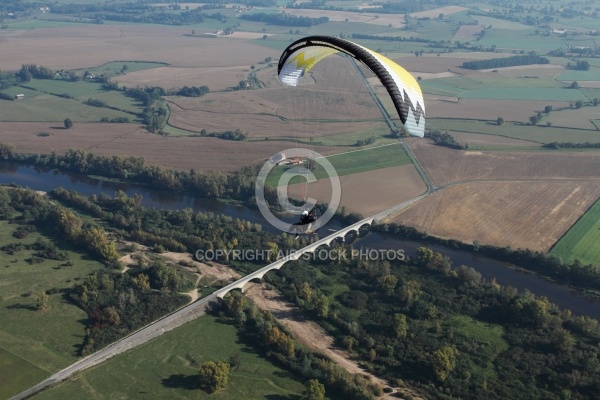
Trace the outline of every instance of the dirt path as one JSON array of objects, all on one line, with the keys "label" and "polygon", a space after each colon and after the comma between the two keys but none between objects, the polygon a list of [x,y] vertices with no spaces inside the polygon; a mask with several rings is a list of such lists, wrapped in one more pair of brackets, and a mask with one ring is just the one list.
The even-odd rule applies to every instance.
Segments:
[{"label": "dirt path", "polygon": [[[275,290],[268,290],[262,285],[255,283],[249,283],[245,288],[244,292],[260,309],[271,312],[276,319],[289,330],[298,341],[306,347],[327,357],[350,373],[363,375],[378,383],[383,387],[390,387],[389,383],[362,369],[355,361],[351,360],[349,354],[335,347],[333,338],[326,333],[319,325],[312,321],[306,320],[301,310],[289,302]],[[384,394],[381,399],[397,399],[397,393],[404,395],[410,395],[414,400],[423,398],[412,389],[405,387],[394,387],[393,392]]]},{"label": "dirt path", "polygon": [[[389,383],[377,377],[362,369],[356,362],[351,359],[349,354],[335,347],[333,338],[324,331],[317,323],[306,319],[301,310],[287,300],[275,290],[267,290],[263,285],[255,283],[248,283],[245,288],[244,294],[255,303],[260,309],[271,312],[276,319],[288,329],[299,342],[311,350],[322,354],[352,374],[361,374],[384,387],[390,387]],[[203,284],[211,284],[207,281],[201,283],[204,277],[211,281],[222,280],[230,281],[242,277],[237,272],[225,265],[214,263],[207,264],[193,260],[192,254],[186,253],[166,252],[159,255],[164,259],[198,274],[196,285]],[[406,387],[393,387],[393,392],[384,394],[380,399],[397,399],[398,394],[410,396],[414,399],[424,399],[414,389]],[[121,261],[126,267],[136,265],[137,261],[131,256],[136,253],[131,253],[122,257]],[[195,301],[200,297],[197,288],[183,294],[191,297],[190,303]],[[138,254],[150,251],[147,247],[140,245]],[[184,262],[185,266],[180,265]]]}]

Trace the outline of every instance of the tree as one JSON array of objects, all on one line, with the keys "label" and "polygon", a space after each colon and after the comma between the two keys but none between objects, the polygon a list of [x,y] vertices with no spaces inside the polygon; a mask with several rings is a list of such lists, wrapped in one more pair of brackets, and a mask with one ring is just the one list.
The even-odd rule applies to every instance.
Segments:
[{"label": "tree", "polygon": [[45,291],[42,290],[34,296],[35,301],[36,303],[35,305],[36,309],[40,310],[44,310],[47,308],[48,304],[48,297]]},{"label": "tree", "polygon": [[228,377],[230,369],[230,364],[223,362],[214,362],[210,361],[202,364],[202,365],[199,371],[200,383],[201,387],[209,393],[212,393],[226,387],[228,381]]},{"label": "tree", "polygon": [[544,109],[544,113],[548,114],[549,113],[553,110],[553,106],[551,105],[546,105]]},{"label": "tree", "polygon": [[68,118],[64,120],[64,125],[65,129],[70,129],[73,125],[73,123],[71,119]]},{"label": "tree", "polygon": [[321,400],[325,399],[325,389],[324,385],[320,383],[317,379],[310,379],[306,384],[304,393],[303,400]]},{"label": "tree", "polygon": [[579,85],[577,81],[573,81],[569,87],[572,89],[578,89],[579,87]]},{"label": "tree", "polygon": [[499,126],[503,125],[505,121],[504,120],[502,117],[498,117],[496,122]]},{"label": "tree", "polygon": [[539,120],[538,116],[536,115],[534,115],[530,117],[529,120],[532,126],[533,125],[537,125],[537,124]]},{"label": "tree", "polygon": [[459,354],[458,350],[452,346],[445,346],[434,353],[434,365],[433,365],[435,374],[438,380],[441,382],[445,381],[450,373],[453,371],[456,366],[456,358]]},{"label": "tree", "polygon": [[399,313],[394,315],[394,319],[393,328],[396,338],[405,338],[408,332],[408,324],[405,315]]}]

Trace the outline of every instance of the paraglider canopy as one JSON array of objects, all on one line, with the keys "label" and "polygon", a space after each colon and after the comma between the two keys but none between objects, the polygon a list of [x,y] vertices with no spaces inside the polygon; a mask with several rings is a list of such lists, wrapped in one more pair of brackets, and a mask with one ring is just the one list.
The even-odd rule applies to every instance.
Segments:
[{"label": "paraglider canopy", "polygon": [[386,89],[391,98],[403,124],[410,135],[423,137],[425,124],[425,110],[422,92],[416,79],[407,71],[399,65],[386,57],[362,46],[344,39],[326,36],[310,36],[296,41],[286,48],[282,54],[278,66],[278,73],[280,81],[287,85],[296,86],[303,76],[316,64],[325,57],[340,52],[351,56],[363,63],[376,75]]}]

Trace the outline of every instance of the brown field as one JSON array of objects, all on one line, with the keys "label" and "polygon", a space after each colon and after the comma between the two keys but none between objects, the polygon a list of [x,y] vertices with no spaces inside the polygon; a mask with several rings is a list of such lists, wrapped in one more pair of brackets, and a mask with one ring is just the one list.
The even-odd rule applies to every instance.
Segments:
[{"label": "brown field", "polygon": [[468,9],[460,6],[446,6],[429,10],[410,14],[413,18],[437,18],[441,12],[446,16]]},{"label": "brown field", "polygon": [[452,136],[460,143],[463,144],[467,143],[471,146],[525,146],[540,147],[539,143],[530,141],[494,135],[472,133],[460,132],[452,132]]},{"label": "brown field", "polygon": [[[558,127],[562,126],[577,129],[584,129],[597,130],[596,126],[591,121],[600,117],[600,113],[597,107],[583,107],[579,109],[568,109],[552,112],[546,117],[544,117],[544,121],[548,121],[552,123],[553,126]],[[600,132],[598,132],[598,141],[600,141]],[[555,105],[554,110],[558,109]]]},{"label": "brown field", "polygon": [[577,220],[600,195],[600,180],[561,180],[541,182],[532,181],[512,182],[473,182],[454,185],[435,193],[410,207],[395,217],[393,221],[419,228],[434,236],[448,237],[470,243],[476,240],[483,244],[547,251]]},{"label": "brown field", "polygon": [[[169,124],[179,128],[196,132],[205,129],[209,132],[240,129],[248,133],[250,137],[272,137],[291,136],[301,140],[323,136],[329,136],[359,131],[365,131],[382,118],[375,113],[375,107],[365,107],[354,101],[360,96],[344,98],[337,93],[326,93],[319,97],[310,91],[297,88],[282,88],[256,91],[241,91],[222,93],[211,93],[201,98],[186,98],[176,97],[168,98],[171,112]],[[296,109],[296,101],[302,96],[313,103],[302,103]],[[367,119],[367,121],[356,121],[357,118]],[[311,122],[303,119],[317,119]]]},{"label": "brown field", "polygon": [[250,71],[249,65],[238,65],[240,66],[218,67],[202,67],[194,68],[176,67],[168,66],[133,72],[123,75],[114,77],[112,80],[123,86],[131,87],[142,86],[160,86],[166,89],[173,88],[180,88],[184,86],[208,86],[211,91],[222,91],[238,85],[241,80],[246,80]]},{"label": "brown field", "polygon": [[[502,117],[506,121],[511,121],[524,123],[528,123],[530,117],[538,112],[543,110],[545,106],[550,105],[555,109],[565,108],[569,106],[569,102],[544,101],[507,100],[485,99],[458,99],[455,97],[447,97],[436,95],[425,95],[426,107],[426,113],[428,117],[443,118],[474,119],[481,120],[496,121],[498,117]],[[555,125],[571,126],[556,120]],[[430,126],[433,128],[444,130],[443,126]],[[594,129],[594,126],[588,126],[587,129]],[[550,120],[546,116],[544,122]],[[577,121],[580,126],[582,121]]]},{"label": "brown field", "polygon": [[330,22],[343,22],[347,20],[350,22],[357,22],[388,26],[391,24],[391,27],[395,28],[399,28],[403,27],[405,22],[403,14],[386,14],[364,13],[358,13],[346,11],[313,10],[308,9],[285,9],[285,13],[292,15],[315,18],[324,17],[328,17]]},{"label": "brown field", "polygon": [[[344,206],[348,212],[356,212],[365,216],[372,215],[390,208],[395,205],[415,197],[425,192],[426,187],[412,164],[395,167],[385,168],[340,177],[341,189],[342,189],[340,207]],[[331,198],[331,183],[327,180],[321,180],[310,184],[309,191],[310,196],[326,202]],[[288,192],[291,197],[303,198],[304,185],[298,184],[288,186]]]},{"label": "brown field", "polygon": [[[243,40],[223,38],[210,39],[199,36],[183,36],[192,33],[187,29],[175,27],[140,25],[88,25],[59,28],[44,28],[32,30],[0,30],[0,41],[2,45],[2,56],[0,60],[0,69],[4,71],[18,70],[22,64],[33,64],[42,65],[52,69],[71,69],[98,66],[111,61],[148,61],[165,62],[175,67],[207,68],[251,65],[259,62],[268,57],[279,57],[278,51],[253,44]],[[165,87],[175,86],[168,83],[169,77],[167,73],[156,83],[166,80]]]},{"label": "brown field", "polygon": [[266,67],[259,76],[266,88],[259,90],[245,90],[216,93],[210,93],[200,98],[188,98],[176,97],[168,98],[171,112],[169,124],[176,127],[197,132],[205,128],[208,132],[239,129],[248,133],[250,137],[273,137],[292,136],[302,140],[345,133],[369,131],[374,122],[381,122],[381,114],[361,80],[356,79],[357,73],[354,67],[345,57],[334,57],[320,63],[304,77],[297,87],[284,86],[277,80],[275,67]]},{"label": "brown field", "polygon": [[429,141],[410,138],[407,141],[416,156],[421,162],[430,177],[437,185],[470,180],[504,180],[508,181],[523,180],[556,180],[562,182],[573,180],[594,180],[600,183],[600,158],[596,152],[514,152],[506,151],[498,152],[488,151],[482,152],[453,150],[448,148],[434,145]]},{"label": "brown field", "polygon": [[[128,124],[77,123],[68,131],[54,123],[10,123],[0,122],[0,143],[14,145],[18,152],[38,153],[47,154],[53,151],[61,154],[70,148],[84,149],[95,154],[109,156],[143,156],[148,164],[163,166],[170,169],[187,170],[193,168],[199,171],[215,170],[224,171],[233,171],[243,166],[261,163],[277,152],[293,147],[290,143],[277,141],[241,142],[228,141],[212,138],[188,137],[168,137],[151,134],[138,125]],[[318,147],[321,154],[330,154],[341,151],[344,147]],[[51,135],[47,137],[35,136],[40,132],[47,132]]]}]

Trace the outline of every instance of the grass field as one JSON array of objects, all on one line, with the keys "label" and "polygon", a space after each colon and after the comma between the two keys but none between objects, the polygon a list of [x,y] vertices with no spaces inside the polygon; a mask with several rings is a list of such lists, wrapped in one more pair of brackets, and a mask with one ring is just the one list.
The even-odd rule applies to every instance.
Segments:
[{"label": "grass field", "polygon": [[[283,399],[294,398],[303,391],[303,383],[286,371],[281,369],[240,341],[235,327],[221,323],[212,316],[203,316],[146,344],[114,358],[92,369],[81,373],[76,378],[45,391],[33,398],[38,399],[92,398],[99,399],[132,398],[142,398],[146,397],[170,399],[181,399],[185,398],[206,399],[218,398],[223,400],[256,399]],[[231,356],[239,353],[240,367],[230,373],[227,388],[215,394],[207,394],[198,388],[198,369],[204,361],[228,361]]]},{"label": "grass field", "polygon": [[28,388],[33,383],[41,381],[48,376],[48,373],[31,364],[20,357],[5,350],[0,347],[0,398],[5,399],[10,397],[25,388]]},{"label": "grass field", "polygon": [[[472,352],[476,352],[483,360],[493,360],[496,356],[509,348],[508,343],[503,339],[504,329],[499,325],[484,323],[463,315],[457,315],[449,322],[449,326],[454,330],[454,334],[464,339],[465,344],[477,347],[471,349]],[[468,366],[471,373],[476,374],[484,378],[491,377],[496,375],[495,369],[489,362],[483,362],[479,363],[472,363]]]},{"label": "grass field", "polygon": [[594,203],[590,208],[552,248],[549,254],[561,257],[564,263],[570,264],[577,259],[586,264],[592,263],[600,266],[600,200]]},{"label": "grass field", "polygon": [[[0,350],[0,395],[9,393],[14,394],[36,383],[42,377],[67,366],[77,359],[77,352],[85,334],[83,321],[87,318],[86,313],[65,298],[60,294],[49,295],[49,307],[42,311],[35,310],[32,294],[44,290],[70,287],[90,273],[103,267],[101,263],[90,260],[84,255],[57,239],[49,236],[61,250],[66,250],[74,266],[69,267],[61,266],[65,261],[45,260],[41,263],[32,265],[25,261],[34,252],[30,250],[19,250],[12,256],[1,250],[0,279],[1,294],[0,299]],[[9,224],[5,221],[0,221],[0,244],[18,243],[29,244],[35,242],[42,234],[32,233],[22,240],[11,236],[18,225]],[[23,376],[16,380],[3,381],[3,377],[13,375],[16,368],[23,371]],[[18,354],[18,361],[13,356]]]},{"label": "grass field", "polygon": [[66,80],[56,79],[35,79],[25,83],[23,85],[29,88],[31,88],[40,92],[58,95],[66,94],[74,98],[81,98],[86,99],[99,93],[102,91],[101,86],[99,83],[84,81],[71,82]]},{"label": "grass field", "polygon": [[[132,120],[132,114],[103,107],[94,107],[86,105],[79,101],[20,87],[12,87],[2,91],[10,95],[25,94],[24,100],[12,101],[0,100],[0,121],[39,122],[44,121],[62,123],[64,119],[69,118],[74,122],[99,122],[104,116],[110,119],[117,118],[122,118],[126,117]],[[75,88],[74,92],[85,95],[86,91]],[[68,93],[69,88],[65,90],[60,93]]]},{"label": "grass field", "polygon": [[[342,153],[325,157],[333,166],[338,176],[344,176],[373,170],[383,168],[392,167],[410,164],[410,159],[399,143],[395,143],[371,148],[359,148]],[[290,168],[283,166],[274,168],[269,175],[267,179],[266,184],[270,186],[276,186],[282,174]],[[328,178],[327,172],[318,164],[313,173],[317,179],[321,179]],[[302,177],[291,179],[290,184],[298,183],[305,179]],[[318,151],[317,147],[314,151]]]},{"label": "grass field", "polygon": [[134,72],[161,67],[167,65],[166,63],[154,62],[126,61],[114,61],[95,67],[90,65],[90,68],[75,70],[76,72],[83,73],[87,71],[93,74],[98,75],[104,74],[110,76],[121,75],[123,72],[123,67],[127,66],[126,73]]}]

